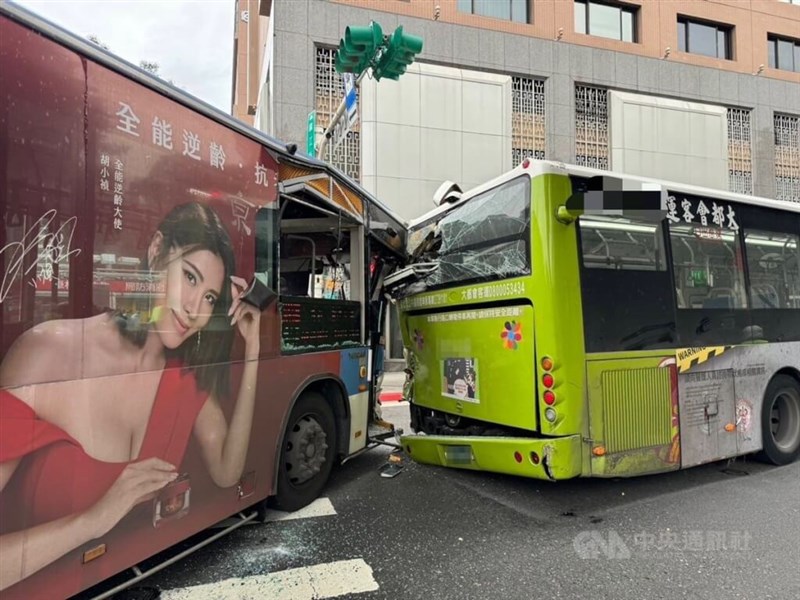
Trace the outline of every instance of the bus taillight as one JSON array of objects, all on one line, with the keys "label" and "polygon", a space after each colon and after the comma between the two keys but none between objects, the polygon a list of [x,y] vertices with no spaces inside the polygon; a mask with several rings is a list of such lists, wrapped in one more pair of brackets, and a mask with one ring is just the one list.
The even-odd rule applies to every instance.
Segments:
[{"label": "bus taillight", "polygon": [[554,423],[557,417],[557,414],[554,408],[550,407],[545,410],[545,417],[549,423]]},{"label": "bus taillight", "polygon": [[553,369],[554,365],[553,361],[549,356],[548,358],[547,356],[542,358],[541,363],[542,368],[546,371],[550,371]]},{"label": "bus taillight", "polygon": [[543,395],[543,398],[545,402],[548,406],[550,406],[554,404],[556,399],[554,392],[551,390],[546,390]]},{"label": "bus taillight", "polygon": [[542,378],[542,382],[544,386],[548,388],[552,388],[554,384],[554,378],[550,373],[546,373]]}]

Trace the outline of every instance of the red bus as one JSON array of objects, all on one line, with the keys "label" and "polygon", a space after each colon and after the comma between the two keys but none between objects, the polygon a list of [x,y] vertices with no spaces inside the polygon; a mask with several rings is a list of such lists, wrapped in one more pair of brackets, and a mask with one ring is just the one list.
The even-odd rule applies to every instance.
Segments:
[{"label": "red bus", "polygon": [[236,527],[261,515],[266,503],[289,512],[307,505],[321,493],[334,463],[375,445],[369,426],[380,415],[376,396],[383,367],[384,277],[402,261],[406,230],[403,221],[336,169],[248,127],[91,44],[13,5],[1,4],[0,9],[0,193],[3,221],[0,249],[0,593],[5,600],[69,597],[130,569],[136,575],[98,597],[105,597],[153,572],[137,564],[235,514]]}]

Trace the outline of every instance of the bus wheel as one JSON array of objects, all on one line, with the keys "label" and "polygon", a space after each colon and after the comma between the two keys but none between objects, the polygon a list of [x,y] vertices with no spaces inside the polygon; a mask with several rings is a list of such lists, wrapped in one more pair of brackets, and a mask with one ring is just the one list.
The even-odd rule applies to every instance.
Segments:
[{"label": "bus wheel", "polygon": [[319,496],[329,477],[334,460],[336,441],[336,434],[334,416],[330,406],[321,394],[314,392],[305,392],[297,401],[289,419],[284,438],[279,469],[276,495],[272,498],[271,505],[280,510],[290,512],[303,508]]},{"label": "bus wheel", "polygon": [[800,386],[794,378],[786,375],[777,375],[770,383],[766,391],[762,408],[761,420],[763,440],[762,458],[776,465],[784,465],[794,461],[800,456]]}]

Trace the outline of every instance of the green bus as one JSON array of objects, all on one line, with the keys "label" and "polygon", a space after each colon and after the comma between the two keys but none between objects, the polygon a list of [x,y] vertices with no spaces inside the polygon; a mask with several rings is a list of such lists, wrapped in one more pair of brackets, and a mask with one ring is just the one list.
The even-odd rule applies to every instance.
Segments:
[{"label": "green bus", "polygon": [[[430,213],[411,223],[408,234],[409,266],[386,282],[397,303],[406,352],[412,434],[400,437],[405,450],[417,462],[551,480],[578,477],[622,477],[677,470],[754,452],[779,466],[796,460],[800,452],[800,205],[546,161],[527,159],[515,169],[462,195],[457,187]],[[657,193],[659,210],[630,210],[632,202]]]}]

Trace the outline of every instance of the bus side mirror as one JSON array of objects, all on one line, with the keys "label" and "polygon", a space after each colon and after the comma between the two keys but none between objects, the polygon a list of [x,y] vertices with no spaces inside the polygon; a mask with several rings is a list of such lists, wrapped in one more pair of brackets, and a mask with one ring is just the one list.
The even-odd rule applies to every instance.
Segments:
[{"label": "bus side mirror", "polygon": [[558,221],[566,225],[568,225],[575,221],[579,215],[572,211],[565,205],[560,205],[557,209],[556,218]]}]

